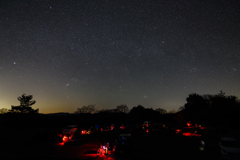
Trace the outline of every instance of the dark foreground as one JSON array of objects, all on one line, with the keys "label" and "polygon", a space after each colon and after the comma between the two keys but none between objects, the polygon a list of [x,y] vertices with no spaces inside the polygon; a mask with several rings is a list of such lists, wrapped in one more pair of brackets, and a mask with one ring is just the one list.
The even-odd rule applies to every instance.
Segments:
[{"label": "dark foreground", "polygon": [[189,137],[181,136],[169,131],[164,131],[156,133],[132,133],[132,145],[130,150],[123,154],[116,155],[114,151],[110,151],[108,155],[103,155],[101,156],[96,154],[98,148],[97,141],[108,142],[115,146],[115,140],[120,132],[114,132],[111,131],[107,132],[102,132],[94,134],[86,135],[82,135],[77,141],[63,145],[63,144],[49,138],[43,139],[28,139],[27,135],[19,131],[19,135],[11,136],[7,137],[2,140],[0,153],[1,159],[24,159],[45,160],[52,159],[50,160],[75,159],[92,159],[101,160],[105,159],[110,160],[117,160],[134,159],[138,160],[153,159],[169,160],[170,159],[187,160],[191,160],[214,159],[214,160],[221,159],[219,147],[218,149],[217,144],[217,137],[208,137],[207,143],[211,141],[211,146],[204,152],[199,150],[200,141],[202,137]]}]

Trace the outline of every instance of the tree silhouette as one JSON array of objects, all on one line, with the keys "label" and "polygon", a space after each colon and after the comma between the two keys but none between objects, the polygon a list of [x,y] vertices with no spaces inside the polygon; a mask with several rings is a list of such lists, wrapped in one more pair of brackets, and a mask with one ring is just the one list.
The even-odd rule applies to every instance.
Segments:
[{"label": "tree silhouette", "polygon": [[77,108],[77,111],[74,113],[78,114],[82,114],[80,113],[84,114],[88,114],[86,113],[90,114],[94,113],[96,110],[95,105],[90,105],[86,106],[82,106],[81,108]]},{"label": "tree silhouette", "polygon": [[207,125],[222,126],[232,125],[233,126],[235,125],[237,121],[237,117],[239,117],[240,105],[240,103],[236,96],[226,96],[224,92],[220,91],[221,92],[215,95],[202,95],[202,96],[195,93],[194,94],[190,94],[186,99],[187,103],[182,107],[181,108],[181,112],[184,113],[186,119],[195,123],[202,123]]},{"label": "tree silhouette", "polygon": [[139,114],[143,112],[145,108],[141,105],[136,106],[138,107],[134,107],[130,110],[130,114]]},{"label": "tree silhouette", "polygon": [[125,113],[127,113],[129,109],[128,109],[127,105],[122,104],[118,106],[117,107],[116,109],[120,112]]},{"label": "tree silhouette", "polygon": [[156,108],[155,111],[159,112],[161,114],[166,114],[168,112],[164,109],[160,108]]},{"label": "tree silhouette", "polygon": [[1,109],[0,110],[0,114],[4,114],[8,112],[8,109],[7,108],[3,108]]},{"label": "tree silhouette", "polygon": [[175,114],[177,111],[174,109],[173,109],[168,112],[166,113],[171,114]]},{"label": "tree silhouette", "polygon": [[11,113],[29,113],[33,114],[34,113],[38,113],[39,111],[39,109],[34,110],[31,106],[35,104],[37,102],[34,100],[32,100],[33,96],[31,95],[27,95],[23,94],[23,95],[17,98],[20,102],[20,105],[18,106],[11,106],[11,110],[8,111]]}]

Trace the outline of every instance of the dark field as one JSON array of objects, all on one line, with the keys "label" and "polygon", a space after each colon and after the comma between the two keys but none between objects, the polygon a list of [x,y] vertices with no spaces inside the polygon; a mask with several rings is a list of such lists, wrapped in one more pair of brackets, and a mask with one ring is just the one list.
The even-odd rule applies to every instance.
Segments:
[{"label": "dark field", "polygon": [[45,159],[43,160],[50,159],[52,160],[57,159],[106,159],[110,160],[115,159],[115,160],[130,159],[178,159],[182,160],[215,159],[221,159],[220,155],[220,151],[217,145],[218,136],[209,135],[209,137],[204,137],[206,144],[212,144],[203,153],[199,149],[200,141],[203,137],[188,137],[177,135],[172,131],[165,129],[156,133],[141,133],[137,132],[132,134],[131,148],[126,154],[115,155],[115,152],[111,151],[108,155],[102,156],[97,156],[96,153],[98,148],[97,141],[100,141],[104,143],[108,142],[113,145],[115,145],[115,141],[120,133],[126,132],[125,130],[102,132],[100,132],[88,135],[81,135],[75,142],[67,143],[64,145],[57,141],[56,132],[56,128],[21,128],[15,129],[9,127],[1,128],[1,133],[2,137],[0,154],[1,154],[2,159]]}]

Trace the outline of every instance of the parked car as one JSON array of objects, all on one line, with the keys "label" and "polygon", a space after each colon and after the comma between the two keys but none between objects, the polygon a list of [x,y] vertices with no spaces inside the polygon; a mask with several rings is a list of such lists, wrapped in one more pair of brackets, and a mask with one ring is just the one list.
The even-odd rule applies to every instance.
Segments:
[{"label": "parked car", "polygon": [[67,126],[67,127],[63,129],[63,135],[69,136],[73,134],[74,134],[74,133],[77,129],[77,125],[71,125]]},{"label": "parked car", "polygon": [[227,159],[240,159],[240,145],[239,140],[238,142],[235,138],[229,137],[222,137],[220,142],[219,143],[221,151],[222,156]]}]

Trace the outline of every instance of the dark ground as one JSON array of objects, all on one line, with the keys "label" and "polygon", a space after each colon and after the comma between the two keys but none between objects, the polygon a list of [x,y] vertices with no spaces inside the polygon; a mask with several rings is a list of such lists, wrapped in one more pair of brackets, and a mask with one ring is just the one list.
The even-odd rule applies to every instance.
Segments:
[{"label": "dark ground", "polygon": [[220,155],[220,151],[217,145],[218,140],[218,136],[209,135],[209,137],[204,137],[206,143],[211,144],[211,145],[204,153],[199,150],[200,141],[203,137],[186,137],[178,135],[171,131],[166,129],[156,133],[132,133],[132,144],[131,149],[128,154],[116,155],[113,151],[107,156],[96,156],[97,146],[97,141],[108,142],[114,145],[118,135],[124,131],[115,131],[101,132],[96,134],[82,135],[76,142],[63,145],[57,142],[55,132],[52,131],[55,129],[25,128],[20,128],[16,129],[4,127],[0,129],[2,137],[0,153],[2,159],[33,159],[38,160],[42,159],[46,160],[49,159],[53,160],[72,159],[90,159],[103,160],[101,159],[116,160],[134,159],[138,160],[153,159],[170,160],[168,159],[189,160],[214,159],[215,160],[221,159]]}]

